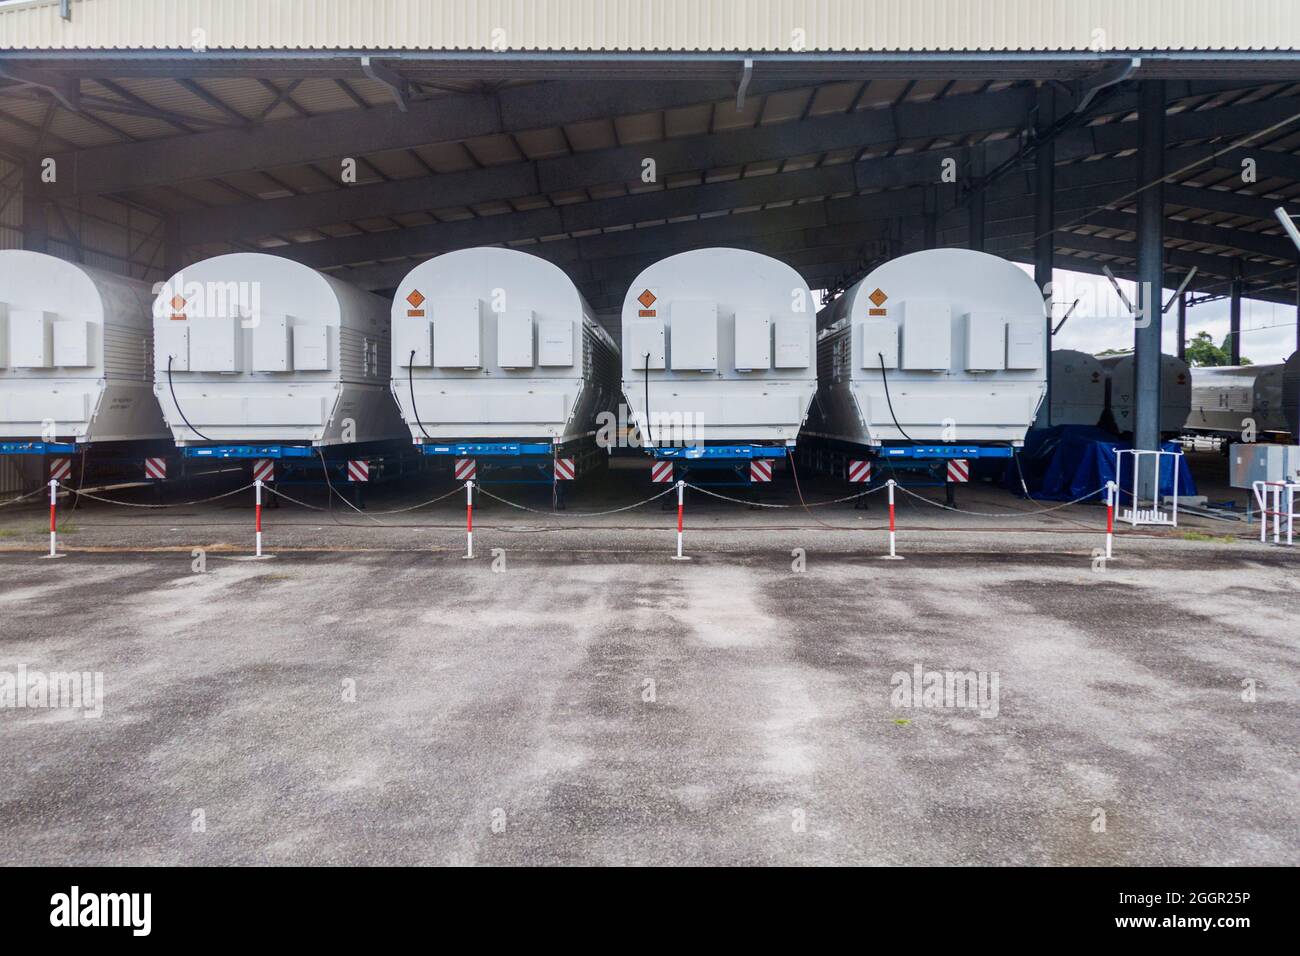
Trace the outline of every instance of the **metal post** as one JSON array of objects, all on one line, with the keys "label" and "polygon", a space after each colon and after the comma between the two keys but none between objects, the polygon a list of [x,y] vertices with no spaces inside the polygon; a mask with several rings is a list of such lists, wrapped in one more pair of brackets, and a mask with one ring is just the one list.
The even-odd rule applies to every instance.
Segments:
[{"label": "metal post", "polygon": [[1180,360],[1186,360],[1186,312],[1187,304],[1185,291],[1178,296],[1177,325],[1178,336],[1177,349],[1177,355]]},{"label": "metal post", "polygon": [[[1139,127],[1138,188],[1142,190],[1137,199],[1138,290],[1135,337],[1136,399],[1134,447],[1143,450],[1157,450],[1160,446],[1160,386],[1162,335],[1164,204],[1165,103],[1165,81],[1145,80],[1140,83],[1139,104]],[[1141,484],[1144,494],[1156,495],[1159,474],[1143,473],[1140,460],[1135,458],[1135,477]]]},{"label": "metal post", "polygon": [[895,498],[895,479],[887,479],[888,508],[889,512],[889,554],[883,557],[887,560],[903,560],[896,552]]},{"label": "metal post", "polygon": [[691,559],[683,555],[684,506],[684,494],[685,482],[680,478],[677,482],[678,501],[677,514],[677,538],[676,553],[673,559],[680,561]]},{"label": "metal post", "polygon": [[55,558],[60,556],[57,552],[57,496],[58,480],[50,479],[49,484],[50,494],[49,553],[46,557]]},{"label": "metal post", "polygon": [[263,482],[260,478],[255,481],[255,557],[262,558],[262,512],[263,508],[262,499],[262,494]]},{"label": "metal post", "polygon": [[1297,284],[1296,301],[1296,351],[1300,351],[1300,266],[1297,266],[1296,279]]},{"label": "metal post", "polygon": [[1115,508],[1117,493],[1117,484],[1113,481],[1107,481],[1106,485],[1107,497],[1107,515],[1106,548],[1105,556],[1108,561],[1113,557],[1113,543]]},{"label": "metal post", "polygon": [[469,479],[466,483],[467,505],[467,552],[464,559],[473,559],[473,526],[472,522],[473,508],[472,498],[474,481]]},{"label": "metal post", "polygon": [[1241,275],[1237,274],[1232,279],[1230,289],[1230,325],[1229,336],[1230,364],[1236,366],[1241,364],[1241,348],[1240,344],[1241,334],[1242,282]]},{"label": "metal post", "polygon": [[1051,427],[1052,389],[1051,360],[1053,322],[1051,289],[1054,261],[1055,142],[1046,136],[1055,118],[1055,92],[1053,86],[1046,84],[1039,89],[1036,131],[1040,139],[1036,152],[1035,233],[1035,281],[1044,297],[1046,330],[1045,335],[1049,358],[1046,369],[1047,388],[1042,411],[1044,424]]}]

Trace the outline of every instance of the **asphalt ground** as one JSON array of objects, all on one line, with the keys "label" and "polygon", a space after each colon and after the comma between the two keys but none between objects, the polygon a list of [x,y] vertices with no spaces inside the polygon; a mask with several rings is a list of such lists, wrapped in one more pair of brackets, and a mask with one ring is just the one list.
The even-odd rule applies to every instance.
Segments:
[{"label": "asphalt ground", "polygon": [[[883,561],[885,516],[876,494],[870,508],[754,509],[693,492],[687,501],[687,562],[673,562],[676,514],[656,502],[612,516],[580,516],[654,492],[632,476],[574,492],[564,514],[522,512],[497,501],[476,514],[476,559],[466,560],[460,493],[426,510],[379,516],[449,490],[427,482],[372,494],[365,519],[341,504],[322,512],[287,504],[266,513],[267,561],[251,560],[252,514],[247,492],[207,505],[144,511],[84,500],[65,512],[64,559],[40,559],[46,539],[40,510],[0,510],[0,701],[6,674],[72,672],[100,675],[103,707],[0,707],[0,859],[13,863],[939,864],[1297,864],[1297,612],[1300,602],[1296,552],[1251,540],[1258,527],[1182,521],[1178,530],[1119,533],[1112,562],[1102,561],[1104,510],[1090,503],[1017,519],[956,515],[912,499],[898,508],[900,562]],[[959,507],[999,514],[1043,507],[985,486],[961,489]],[[970,675],[982,696],[903,694],[918,670],[922,683]],[[500,495],[546,512],[544,491],[500,488]],[[844,490],[812,480],[801,489],[810,502]],[[308,504],[327,505],[318,489],[284,489]],[[769,503],[798,503],[785,484],[770,490]]]}]

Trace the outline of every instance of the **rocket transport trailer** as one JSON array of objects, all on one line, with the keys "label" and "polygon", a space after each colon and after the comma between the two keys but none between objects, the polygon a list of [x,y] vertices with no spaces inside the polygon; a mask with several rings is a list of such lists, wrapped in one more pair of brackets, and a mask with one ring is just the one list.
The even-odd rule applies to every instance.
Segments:
[{"label": "rocket transport trailer", "polygon": [[711,247],[667,257],[642,271],[626,294],[622,317],[622,388],[646,453],[652,457],[651,474],[653,481],[669,481],[708,469],[722,474],[714,483],[752,487],[769,481],[794,444],[816,390],[814,301],[805,280],[790,266],[756,252]]},{"label": "rocket transport trailer", "polygon": [[443,463],[455,479],[491,483],[550,484],[556,506],[562,505],[564,485],[605,460],[595,441],[601,415],[616,416],[619,397],[618,348],[573,282],[560,268],[540,257],[510,249],[483,246],[440,255],[416,266],[403,280],[392,303],[393,350],[390,386],[409,434],[423,454]]},{"label": "rocket transport trailer", "polygon": [[1106,410],[1106,372],[1100,361],[1089,353],[1068,349],[1053,349],[1051,355],[1050,423],[1047,414],[1047,402],[1041,407],[1035,427],[1072,425],[1079,426],[1098,426]]},{"label": "rocket transport trailer", "polygon": [[248,461],[254,478],[282,483],[327,481],[353,485],[358,494],[365,483],[396,476],[419,464],[412,456],[403,457],[405,429],[387,390],[390,346],[388,302],[293,261],[260,253],[235,253],[196,262],[172,277],[154,303],[154,390],[172,436],[187,458]]},{"label": "rocket transport trailer", "polygon": [[[1196,434],[1231,437],[1232,441],[1245,441],[1248,423],[1253,423],[1254,434],[1262,439],[1277,439],[1296,434],[1286,415],[1285,387],[1288,364],[1297,361],[1294,353],[1287,363],[1217,367],[1196,367],[1191,369],[1191,408],[1185,424],[1185,431]],[[1300,389],[1300,381],[1293,381],[1293,387]],[[1290,402],[1295,407],[1295,395]]]},{"label": "rocket transport trailer", "polygon": [[855,483],[882,480],[895,470],[921,471],[946,485],[951,499],[953,484],[969,480],[972,460],[1010,458],[1037,415],[1046,390],[1046,318],[1042,295],[1031,278],[1014,264],[993,255],[962,249],[935,249],[905,255],[882,264],[840,296],[818,316],[818,394],[806,431],[806,461]]},{"label": "rocket transport trailer", "polygon": [[80,487],[84,480],[158,481],[166,476],[171,447],[161,410],[151,390],[152,292],[147,284],[32,251],[0,250],[0,454],[23,456],[22,461],[42,461],[41,479],[54,478]]},{"label": "rocket transport trailer", "polygon": [[[1178,435],[1188,420],[1192,406],[1192,377],[1187,363],[1173,355],[1162,354],[1160,369],[1160,398],[1159,431],[1165,435]],[[1118,434],[1133,433],[1136,413],[1135,356],[1131,354],[1106,356],[1099,359],[1107,375],[1107,409],[1109,423]]]}]

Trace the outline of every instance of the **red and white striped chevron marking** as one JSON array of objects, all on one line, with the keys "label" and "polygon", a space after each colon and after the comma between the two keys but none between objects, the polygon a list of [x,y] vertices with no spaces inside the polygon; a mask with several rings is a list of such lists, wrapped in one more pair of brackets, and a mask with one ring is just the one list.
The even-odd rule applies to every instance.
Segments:
[{"label": "red and white striped chevron marking", "polygon": [[673,461],[657,461],[652,464],[651,473],[651,481],[654,483],[670,483],[673,479]]},{"label": "red and white striped chevron marking", "polygon": [[145,459],[144,467],[146,479],[165,480],[167,476],[167,463],[165,458],[154,457]]},{"label": "red and white striped chevron marking", "polygon": [[947,466],[947,480],[951,482],[964,483],[969,482],[969,464],[968,460],[962,459],[953,459],[948,461]]},{"label": "red and white striped chevron marking", "polygon": [[347,476],[349,481],[354,482],[368,482],[370,470],[368,460],[349,460],[347,464]]},{"label": "red and white striped chevron marking", "polygon": [[70,477],[72,468],[71,458],[52,458],[49,464],[49,479],[61,481]]},{"label": "red and white striped chevron marking", "polygon": [[254,462],[253,471],[253,476],[254,480],[260,480],[264,482],[273,481],[275,474],[275,465],[274,460],[268,459],[259,459]]},{"label": "red and white striped chevron marking", "polygon": [[852,483],[864,483],[871,481],[872,471],[872,462],[869,460],[850,460],[848,466],[848,480]]},{"label": "red and white striped chevron marking", "polygon": [[571,458],[556,458],[554,464],[554,476],[555,480],[574,480],[576,475],[575,459]]},{"label": "red and white striped chevron marking", "polygon": [[454,476],[455,480],[463,481],[474,480],[476,477],[476,459],[456,459],[454,469]]},{"label": "red and white striped chevron marking", "polygon": [[750,478],[751,482],[770,482],[772,479],[773,468],[771,460],[761,459],[753,459],[750,464]]}]

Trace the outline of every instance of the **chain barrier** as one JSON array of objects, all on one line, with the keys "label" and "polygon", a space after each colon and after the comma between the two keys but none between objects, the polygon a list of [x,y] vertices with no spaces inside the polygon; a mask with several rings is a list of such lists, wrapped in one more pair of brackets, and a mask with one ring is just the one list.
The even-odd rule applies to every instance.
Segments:
[{"label": "chain barrier", "polygon": [[729,502],[755,507],[774,509],[800,509],[824,506],[842,503],[866,497],[877,492],[884,490],[886,486],[882,484],[868,490],[832,500],[795,504],[784,504],[750,501],[725,495],[700,486],[686,483],[686,487],[712,497]]},{"label": "chain barrier", "polygon": [[192,506],[209,503],[235,495],[254,487],[255,483],[251,482],[237,489],[207,498],[184,502],[163,504],[137,503],[128,502],[106,498],[72,488],[60,482],[59,487],[69,494],[103,503],[125,507],[154,510]]},{"label": "chain barrier", "polygon": [[[424,508],[447,499],[461,492],[462,488],[458,486],[444,494],[412,506],[401,508],[378,511],[360,510],[337,491],[333,491],[334,495],[364,516],[404,514]],[[266,490],[291,503],[312,511],[325,512],[332,509],[310,504],[293,497],[268,484],[264,486]]]},{"label": "chain barrier", "polygon": [[1106,486],[1072,500],[1051,507],[1028,511],[1022,511],[1002,513],[991,513],[970,511],[931,500],[911,490],[902,484],[897,484],[897,488],[912,497],[916,499],[939,509],[972,516],[992,518],[1003,518],[1030,517],[1053,512],[1075,505],[1099,495],[1103,495],[1108,491]]},{"label": "chain barrier", "polygon": [[46,487],[42,486],[26,494],[0,502],[0,507],[4,507],[15,504],[30,498],[46,493]]},{"label": "chain barrier", "polygon": [[[671,485],[661,492],[631,505],[599,512],[582,512],[578,513],[565,511],[563,516],[579,518],[600,517],[630,511],[666,496],[676,490],[676,485]],[[557,516],[557,512],[531,508],[505,499],[488,491],[480,484],[476,484],[476,489],[480,494],[499,502],[522,511],[549,516]]]}]

